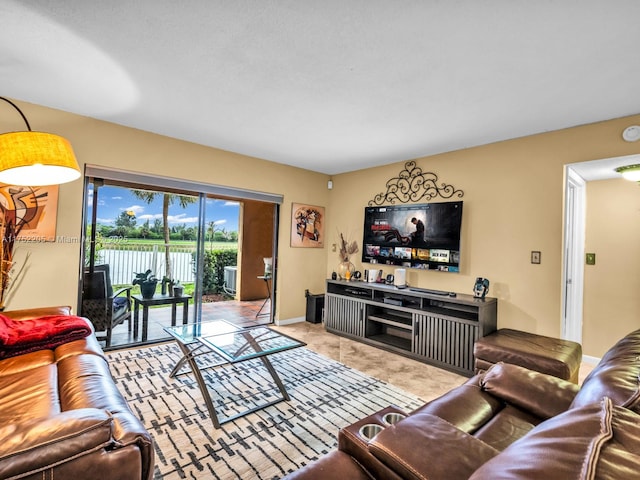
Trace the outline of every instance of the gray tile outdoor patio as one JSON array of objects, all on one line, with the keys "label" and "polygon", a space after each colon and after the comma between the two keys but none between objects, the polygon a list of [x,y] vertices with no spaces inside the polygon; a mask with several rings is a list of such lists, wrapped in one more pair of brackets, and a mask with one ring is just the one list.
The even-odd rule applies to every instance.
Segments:
[{"label": "gray tile outdoor patio", "polygon": [[[264,299],[252,301],[237,301],[233,300],[217,302],[203,303],[202,316],[203,321],[219,319],[224,319],[242,327],[253,326],[269,323],[269,315],[264,314],[256,316],[263,304]],[[153,343],[158,341],[171,339],[162,328],[171,326],[171,307],[149,308],[148,343]],[[118,348],[124,346],[131,346],[137,344],[141,337],[142,321],[142,310],[139,314],[139,330],[137,338],[129,331],[126,323],[118,326],[113,330],[112,348]],[[182,308],[178,307],[176,320],[179,324],[182,320]],[[189,305],[189,322],[193,322],[193,305]],[[270,312],[270,304],[268,301],[262,312]]]}]

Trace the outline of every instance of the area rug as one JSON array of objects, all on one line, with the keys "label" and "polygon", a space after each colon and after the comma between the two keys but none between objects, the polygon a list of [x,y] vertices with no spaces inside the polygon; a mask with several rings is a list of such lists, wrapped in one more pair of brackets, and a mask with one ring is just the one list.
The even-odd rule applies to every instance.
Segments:
[{"label": "area rug", "polygon": [[[281,402],[225,424],[219,429],[214,428],[195,380],[186,367],[177,377],[169,378],[169,373],[182,355],[176,344],[170,343],[151,347],[108,353],[112,374],[132,410],[154,437],[156,454],[155,479],[279,479],[337,447],[337,434],[339,429],[392,404],[409,411],[425,403],[417,397],[307,349],[300,348],[276,354],[269,357],[280,376],[291,398],[289,402]],[[229,417],[249,406],[274,400],[279,393],[261,362],[253,360],[230,366],[207,369],[204,376],[220,418]]]}]

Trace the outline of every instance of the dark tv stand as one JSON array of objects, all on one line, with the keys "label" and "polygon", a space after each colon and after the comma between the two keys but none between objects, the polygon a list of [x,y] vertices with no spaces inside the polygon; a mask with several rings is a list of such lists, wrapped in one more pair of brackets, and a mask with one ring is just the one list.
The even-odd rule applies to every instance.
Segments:
[{"label": "dark tv stand", "polygon": [[469,376],[474,373],[473,346],[476,340],[496,330],[497,318],[497,298],[478,299],[473,296],[444,291],[410,288],[399,289],[391,285],[361,282],[351,282],[336,280],[328,280],[325,301],[325,326],[327,331],[408,356],[417,360]]}]

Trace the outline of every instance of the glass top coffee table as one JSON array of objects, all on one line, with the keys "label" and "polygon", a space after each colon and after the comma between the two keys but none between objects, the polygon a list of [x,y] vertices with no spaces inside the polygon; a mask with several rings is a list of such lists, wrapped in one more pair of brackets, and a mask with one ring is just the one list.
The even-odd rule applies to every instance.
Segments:
[{"label": "glass top coffee table", "polygon": [[[163,329],[175,339],[183,354],[181,359],[172,370],[170,377],[175,377],[183,366],[188,363],[200,389],[215,428],[219,428],[223,424],[282,401],[288,401],[290,398],[280,378],[268,358],[270,355],[307,345],[302,342],[263,326],[247,328],[240,328],[224,320],[216,320],[206,322],[168,327]],[[246,361],[259,358],[279,389],[281,398],[250,408],[237,414],[220,420],[202,374],[203,369],[214,368]],[[218,360],[204,366],[199,365],[195,358],[208,354],[213,356]]]}]

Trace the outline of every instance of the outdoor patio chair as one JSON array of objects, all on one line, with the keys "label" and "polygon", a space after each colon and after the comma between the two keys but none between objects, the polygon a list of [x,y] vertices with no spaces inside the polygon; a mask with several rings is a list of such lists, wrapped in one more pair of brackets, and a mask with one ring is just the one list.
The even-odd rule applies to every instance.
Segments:
[{"label": "outdoor patio chair", "polygon": [[[111,347],[112,329],[128,320],[128,330],[131,331],[131,291],[132,287],[128,286],[114,291],[111,282],[109,264],[95,266],[92,273],[87,267],[84,274],[84,286],[82,302],[82,315],[90,319],[95,328],[98,340],[106,340],[106,347]],[[104,335],[99,335],[98,332],[104,332]]]}]

